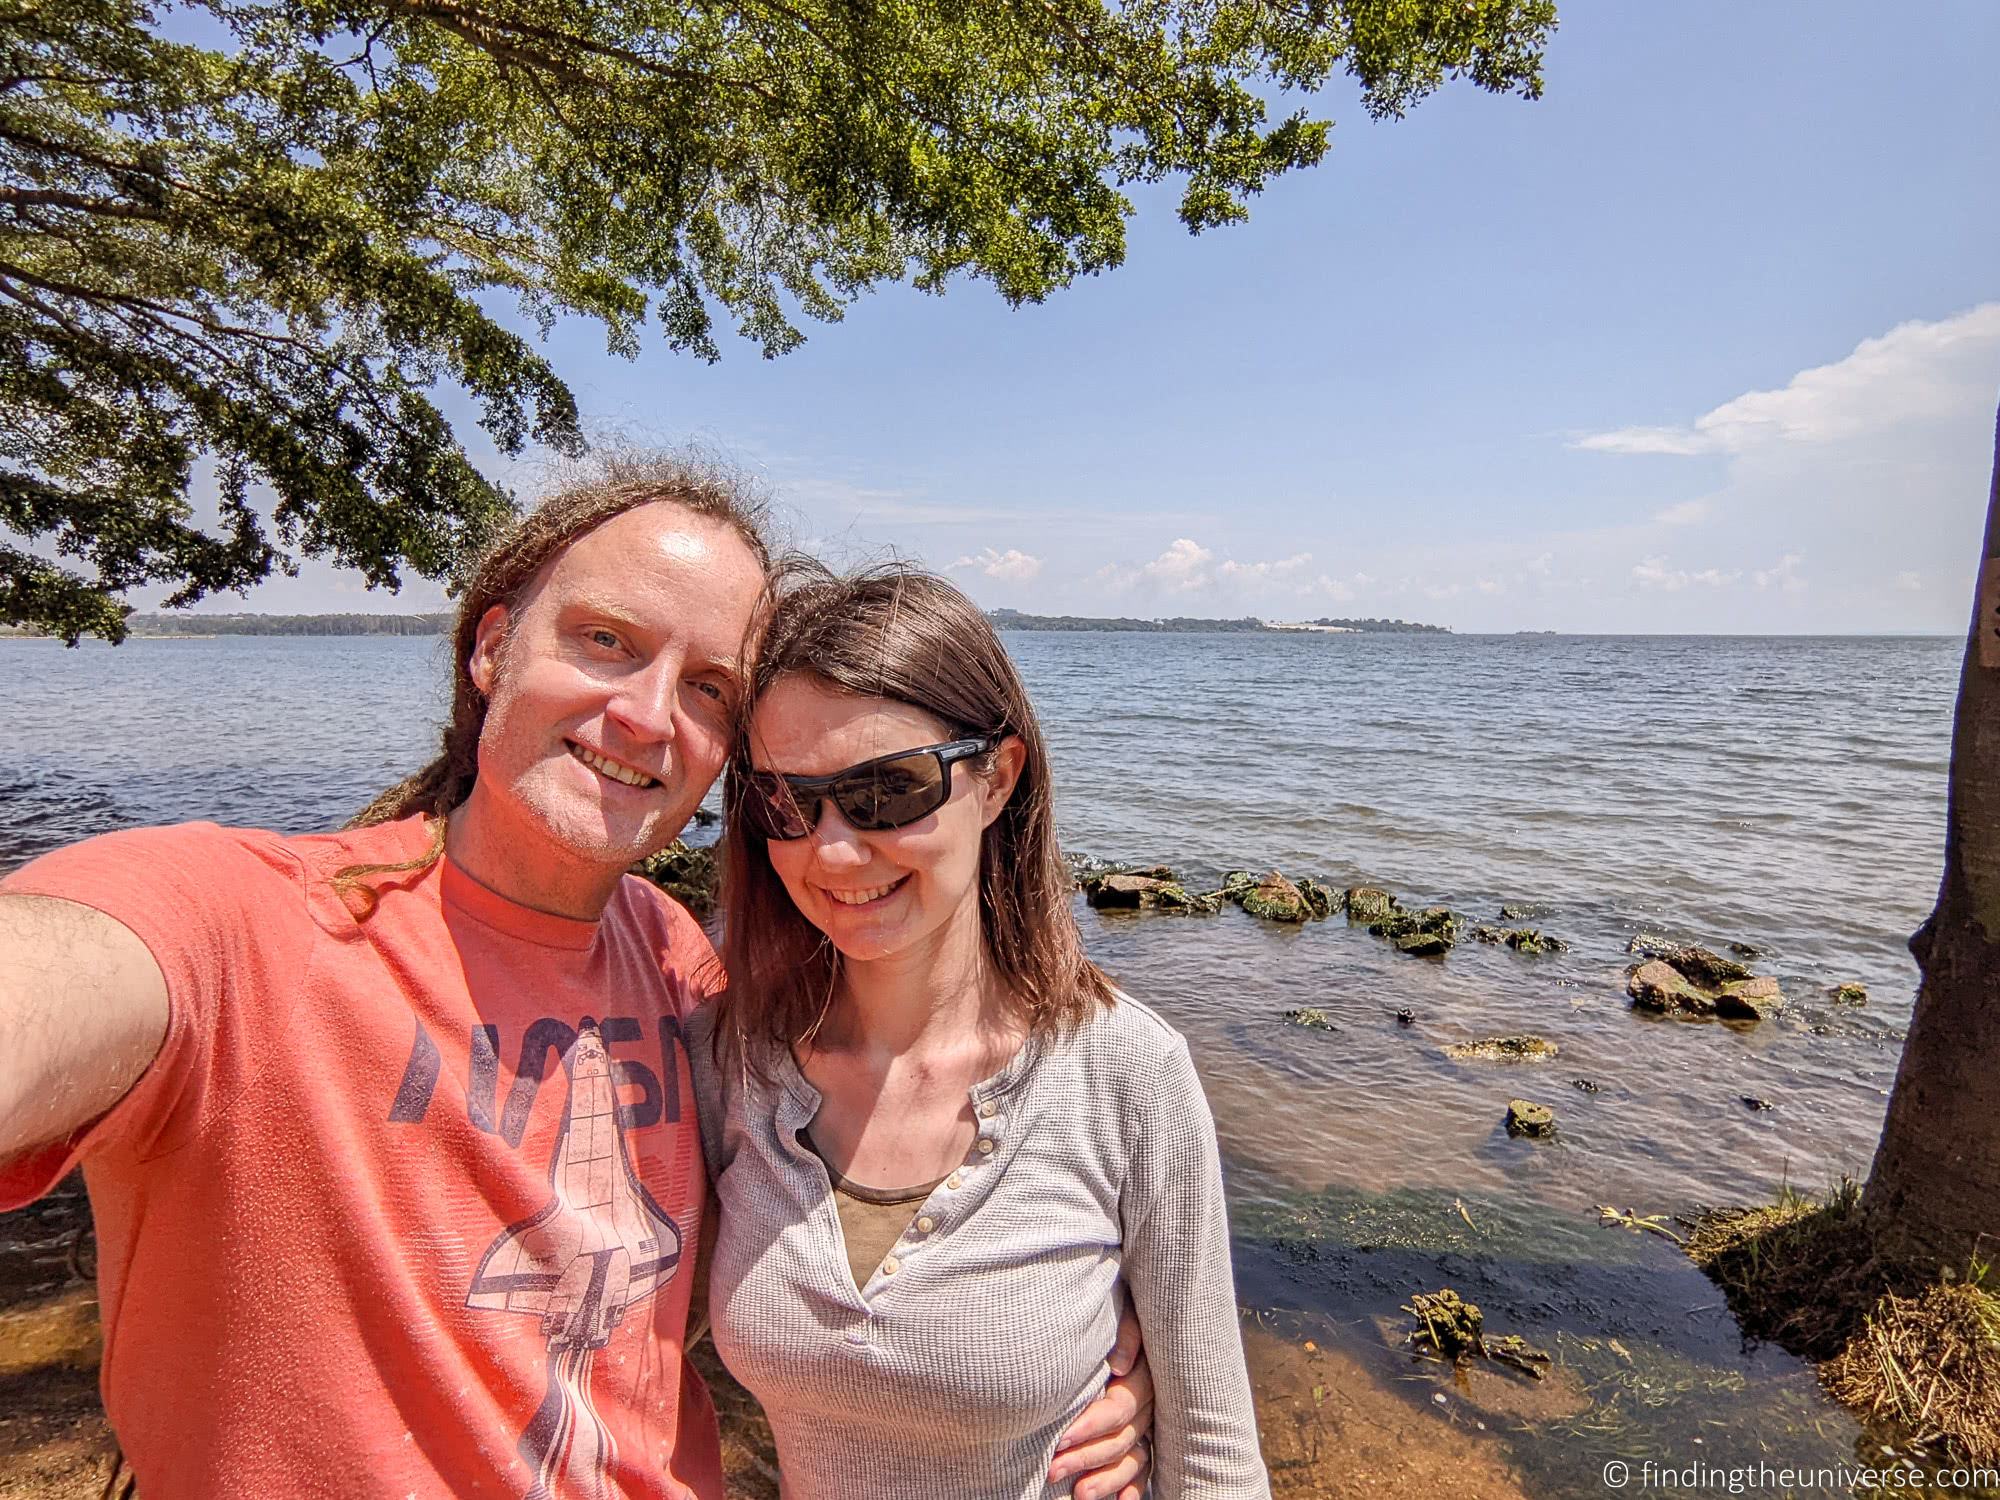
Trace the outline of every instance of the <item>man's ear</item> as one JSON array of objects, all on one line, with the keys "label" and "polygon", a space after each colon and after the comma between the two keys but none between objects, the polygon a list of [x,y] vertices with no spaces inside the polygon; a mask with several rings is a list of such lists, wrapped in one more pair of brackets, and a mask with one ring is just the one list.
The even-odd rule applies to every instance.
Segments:
[{"label": "man's ear", "polygon": [[474,643],[467,664],[470,677],[474,685],[482,695],[489,697],[497,674],[502,647],[505,641],[509,614],[506,606],[497,604],[490,607],[482,616],[476,628]]},{"label": "man's ear", "polygon": [[992,769],[979,778],[982,800],[982,826],[990,826],[1007,804],[1025,767],[1027,752],[1025,744],[1019,736],[1010,734],[1005,737],[992,753],[993,759]]}]

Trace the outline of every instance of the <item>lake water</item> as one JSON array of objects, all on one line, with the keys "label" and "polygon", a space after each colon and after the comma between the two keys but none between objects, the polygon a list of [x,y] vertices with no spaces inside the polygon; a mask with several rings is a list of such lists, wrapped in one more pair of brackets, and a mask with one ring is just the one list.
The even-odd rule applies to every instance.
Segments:
[{"label": "lake water", "polygon": [[[1094,859],[1173,864],[1198,885],[1239,867],[1387,886],[1410,904],[1447,903],[1476,921],[1523,902],[1571,951],[1539,958],[1466,942],[1442,960],[1410,959],[1341,920],[1280,929],[1231,910],[1205,918],[1079,912],[1093,956],[1187,1033],[1208,1087],[1229,1167],[1239,1272],[1267,1439],[1281,1493],[1312,1495],[1421,1484],[1426,1453],[1461,1494],[1601,1495],[1603,1460],[1827,1462],[1862,1451],[1860,1434],[1783,1355],[1743,1349],[1718,1294],[1660,1236],[1597,1227],[1597,1204],[1668,1214],[1866,1174],[1917,976],[1903,943],[1931,906],[1939,876],[1957,640],[1058,634],[1008,635],[1052,740],[1065,848]],[[445,702],[439,639],[135,640],[118,649],[0,641],[0,870],[73,838],[134,824],[204,817],[297,831],[333,825],[426,756]],[[1756,947],[1792,1003],[1783,1018],[1754,1027],[1650,1020],[1624,998],[1625,945],[1638,930]],[[1402,1301],[1448,1282],[1558,1357],[1556,1377],[1537,1386],[1480,1372],[1458,1378],[1399,1349]],[[1450,1062],[1445,1044],[1525,1030],[1559,1043],[1560,1058],[1541,1066]],[[1501,1120],[1516,1095],[1556,1106],[1557,1141],[1510,1140]],[[1303,1031],[1280,1017],[1304,1004],[1326,1010],[1337,1031]],[[1833,1007],[1825,990],[1850,979],[1868,987],[1866,1007]]]}]

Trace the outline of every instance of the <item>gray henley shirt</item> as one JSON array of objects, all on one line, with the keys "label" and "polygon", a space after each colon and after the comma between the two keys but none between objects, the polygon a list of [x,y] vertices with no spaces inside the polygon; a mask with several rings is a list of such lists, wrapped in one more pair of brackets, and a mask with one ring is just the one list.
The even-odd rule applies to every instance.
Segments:
[{"label": "gray henley shirt", "polygon": [[728,1368],[758,1397],[772,1423],[787,1500],[1025,1500],[1069,1494],[1045,1480],[1058,1436],[1103,1387],[1122,1280],[1139,1318],[1156,1388],[1152,1494],[1162,1500],[1266,1500],[1268,1493],[1237,1319],[1222,1182],[1213,1122],[1184,1040],[1151,1009],[1124,997],[1069,1036],[1030,1040],[1001,1071],[969,1090],[980,1133],[960,1166],[938,1185],[864,1286],[854,1284],[825,1164],[797,1138],[821,1102],[788,1053],[774,1060],[772,1081],[717,1075],[705,1011],[689,1036],[702,1139],[722,1207],[709,1296],[715,1343]]}]

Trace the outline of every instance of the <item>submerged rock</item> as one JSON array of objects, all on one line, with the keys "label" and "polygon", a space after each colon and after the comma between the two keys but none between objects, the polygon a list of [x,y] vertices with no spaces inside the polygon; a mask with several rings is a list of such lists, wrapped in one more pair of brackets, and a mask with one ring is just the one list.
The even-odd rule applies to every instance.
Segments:
[{"label": "submerged rock", "polygon": [[1739,941],[1732,941],[1727,945],[1730,951],[1739,957],[1750,960],[1754,960],[1763,956],[1763,950],[1752,944]]},{"label": "submerged rock", "polygon": [[1859,982],[1849,981],[1830,987],[1827,994],[1834,1004],[1857,1006],[1865,1006],[1868,1001],[1868,993],[1866,987]]},{"label": "submerged rock", "polygon": [[1309,1029],[1335,1031],[1339,1029],[1325,1011],[1309,1006],[1287,1010],[1282,1018],[1288,1023]]},{"label": "submerged rock", "polygon": [[1642,1008],[1662,1013],[1680,1012],[1698,1015],[1712,1015],[1716,1009],[1713,997],[1697,987],[1670,964],[1661,959],[1650,959],[1628,970],[1627,990],[1635,1003]]},{"label": "submerged rock", "polygon": [[1774,1017],[1783,1011],[1785,1003],[1777,979],[1767,976],[1757,976],[1724,984],[1715,998],[1715,1013],[1729,1019],[1764,1020]]},{"label": "submerged rock", "polygon": [[1509,1134],[1517,1137],[1544,1138],[1552,1136],[1555,1131],[1555,1115],[1552,1107],[1521,1099],[1511,1099],[1508,1105],[1506,1124]]},{"label": "submerged rock", "polygon": [[1415,1294],[1404,1310],[1419,1320],[1419,1326],[1409,1334],[1409,1342],[1453,1361],[1471,1354],[1483,1353],[1483,1315],[1477,1305],[1463,1300],[1455,1290],[1447,1287],[1435,1293]]},{"label": "submerged rock", "polygon": [[1770,1111],[1775,1108],[1774,1104],[1770,1101],[1757,1096],[1741,1095],[1741,1103],[1754,1112],[1761,1112]]},{"label": "submerged rock", "polygon": [[1303,923],[1311,913],[1305,899],[1295,884],[1279,872],[1272,870],[1255,887],[1242,895],[1240,903],[1247,913],[1268,920],[1289,923]]},{"label": "submerged rock", "polygon": [[1696,945],[1678,943],[1652,934],[1641,933],[1632,939],[1627,951],[1647,959],[1656,959],[1666,962],[1688,979],[1699,985],[1712,988],[1727,982],[1752,978],[1751,971],[1744,965]]},{"label": "submerged rock", "polygon": [[1116,910],[1154,910],[1199,914],[1209,914],[1219,910],[1221,901],[1217,895],[1192,893],[1171,876],[1173,872],[1165,866],[1142,872],[1113,872],[1087,876],[1082,883],[1087,902],[1092,908]]},{"label": "submerged rock", "polygon": [[1307,907],[1310,916],[1316,919],[1323,919],[1329,917],[1344,905],[1344,895],[1322,882],[1309,877],[1302,877],[1297,883],[1297,888]]},{"label": "submerged rock", "polygon": [[1344,902],[1349,920],[1357,924],[1368,924],[1383,920],[1395,914],[1399,908],[1399,903],[1393,895],[1377,887],[1349,887],[1344,894]]},{"label": "submerged rock", "polygon": [[1369,933],[1389,940],[1399,951],[1416,956],[1438,956],[1450,950],[1457,936],[1461,919],[1446,907],[1436,906],[1414,913],[1400,911],[1369,925]]},{"label": "submerged rock", "polygon": [[1479,1059],[1534,1061],[1548,1061],[1559,1054],[1559,1045],[1535,1035],[1523,1034],[1490,1038],[1447,1046],[1444,1050],[1447,1056],[1458,1060]]},{"label": "submerged rock", "polygon": [[1507,946],[1521,952],[1533,954],[1568,951],[1570,944],[1533,928],[1501,928],[1482,924],[1474,927],[1471,936],[1481,942]]},{"label": "submerged rock", "polygon": [[1407,1026],[1415,1025],[1416,1017],[1414,1011],[1407,1008],[1397,1010],[1394,1017],[1400,1025]]},{"label": "submerged rock", "polygon": [[699,919],[705,919],[713,913],[719,889],[719,869],[713,847],[691,846],[677,839],[673,844],[636,865],[632,871],[656,885],[680,901]]},{"label": "submerged rock", "polygon": [[1700,983],[1666,958],[1655,957],[1631,968],[1627,976],[1627,990],[1638,1007],[1664,1014],[1719,1016],[1726,1019],[1761,1021],[1781,1014],[1785,1004],[1777,979],[1766,976],[1748,976],[1715,983]]},{"label": "submerged rock", "polygon": [[1593,1095],[1600,1092],[1600,1085],[1589,1079],[1579,1078],[1572,1080],[1572,1086],[1584,1093]]}]

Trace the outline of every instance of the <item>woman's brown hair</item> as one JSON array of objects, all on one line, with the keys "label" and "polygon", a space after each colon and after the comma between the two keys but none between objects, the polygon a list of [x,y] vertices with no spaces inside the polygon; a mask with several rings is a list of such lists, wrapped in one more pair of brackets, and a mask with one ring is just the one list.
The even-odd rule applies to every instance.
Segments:
[{"label": "woman's brown hair", "polygon": [[618,451],[595,460],[588,474],[564,484],[493,541],[465,582],[457,608],[452,639],[452,700],[438,755],[423,768],[375,797],[346,825],[353,829],[424,813],[432,819],[431,843],[417,859],[395,864],[349,866],[335,874],[335,884],[349,891],[368,876],[421,870],[442,856],[449,813],[469,797],[478,775],[478,746],[489,703],[472,680],[469,667],[480,620],[496,605],[508,607],[511,617],[536,574],[579,538],[622,513],[650,503],[667,502],[732,528],[767,571],[771,565],[764,504],[731,470],[697,457]]},{"label": "woman's brown hair", "polygon": [[[776,601],[755,663],[750,707],[778,680],[800,674],[859,697],[886,698],[919,708],[943,722],[954,737],[1015,734],[1026,746],[1025,764],[1010,799],[983,836],[978,881],[987,957],[1035,1032],[1071,1029],[1113,998],[1112,984],[1085,955],[1071,904],[1074,881],[1055,838],[1052,780],[1046,746],[1023,684],[989,620],[963,593],[938,576],[903,565],[880,566],[842,577],[809,560],[792,559],[775,579]],[[796,908],[769,861],[767,845],[741,814],[742,781],[749,764],[745,733],[727,772],[722,874],[724,992],[716,1001],[715,1041],[729,1062],[763,1071],[773,1054],[810,1037],[839,985],[840,954]],[[991,769],[989,759],[966,763],[976,774]]]}]

